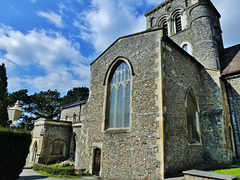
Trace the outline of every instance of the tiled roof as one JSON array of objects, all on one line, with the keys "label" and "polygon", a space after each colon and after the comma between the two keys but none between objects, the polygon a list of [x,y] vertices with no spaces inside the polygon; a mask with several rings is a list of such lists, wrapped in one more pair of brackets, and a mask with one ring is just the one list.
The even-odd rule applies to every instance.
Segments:
[{"label": "tiled roof", "polygon": [[238,51],[238,52],[232,60],[228,65],[222,72],[222,75],[226,75],[231,73],[235,73],[239,71],[240,71],[240,51]]}]

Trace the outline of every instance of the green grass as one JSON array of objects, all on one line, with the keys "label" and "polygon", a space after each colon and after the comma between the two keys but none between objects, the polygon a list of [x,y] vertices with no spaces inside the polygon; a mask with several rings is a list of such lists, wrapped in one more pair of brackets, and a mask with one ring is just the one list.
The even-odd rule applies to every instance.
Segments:
[{"label": "green grass", "polygon": [[223,174],[234,175],[238,176],[238,179],[240,180],[240,168],[226,168],[228,169],[223,168],[225,169],[221,169],[209,171],[210,172],[219,173]]},{"label": "green grass", "polygon": [[47,166],[50,167],[60,169],[72,169],[72,166],[60,167],[56,167],[57,164],[51,164]]},{"label": "green grass", "polygon": [[44,175],[45,176],[57,178],[74,178],[72,179],[76,178],[80,178],[84,176],[80,175],[76,175],[74,176],[66,175],[55,175],[49,174],[43,171],[37,171],[38,173]]}]

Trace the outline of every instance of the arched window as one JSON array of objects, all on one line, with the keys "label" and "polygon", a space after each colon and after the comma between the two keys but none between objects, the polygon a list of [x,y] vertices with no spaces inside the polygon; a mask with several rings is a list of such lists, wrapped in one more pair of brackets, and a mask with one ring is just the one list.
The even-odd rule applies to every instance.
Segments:
[{"label": "arched window", "polygon": [[150,21],[150,27],[152,28],[154,25],[154,17],[152,17]]},{"label": "arched window", "polygon": [[181,31],[182,31],[182,26],[181,17],[180,13],[177,13],[174,17],[175,24],[176,32],[177,33]]},{"label": "arched window", "polygon": [[32,153],[32,162],[35,163],[36,162],[37,148],[38,150],[37,146],[37,142],[35,141],[33,146]]},{"label": "arched window", "polygon": [[181,47],[187,52],[189,51],[188,46],[189,45],[185,44]]},{"label": "arched window", "polygon": [[168,23],[166,19],[162,21],[161,26],[164,30],[165,35],[168,36]]},{"label": "arched window", "polygon": [[76,113],[74,113],[73,118],[73,122],[77,121],[76,120]]},{"label": "arched window", "polygon": [[68,116],[67,117],[66,115],[65,120],[68,121]]},{"label": "arched window", "polygon": [[107,99],[108,97],[107,106],[107,111],[106,128],[129,128],[130,110],[130,99],[131,77],[131,72],[129,67],[127,63],[123,61],[119,61],[118,65],[116,67],[115,71],[111,73],[108,83],[108,94]]},{"label": "arched window", "polygon": [[198,109],[198,105],[197,100],[192,90],[190,90],[187,95],[186,111],[187,115],[187,123],[188,137],[188,141],[190,144],[195,143],[200,143],[200,137],[199,118],[198,113],[199,115]]},{"label": "arched window", "polygon": [[65,151],[64,153],[65,150],[64,147],[65,149],[65,145],[64,142],[60,140],[55,140],[57,141],[54,141],[51,147],[51,155],[64,155]]}]

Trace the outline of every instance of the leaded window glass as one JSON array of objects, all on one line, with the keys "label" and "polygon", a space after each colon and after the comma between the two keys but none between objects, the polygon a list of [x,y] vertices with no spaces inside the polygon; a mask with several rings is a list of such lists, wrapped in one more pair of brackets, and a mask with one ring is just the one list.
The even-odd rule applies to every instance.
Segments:
[{"label": "leaded window glass", "polygon": [[108,128],[128,128],[129,126],[130,110],[130,82],[131,76],[130,69],[126,62],[121,62],[117,68],[116,69],[111,78],[111,80],[109,84],[110,94],[109,101],[110,105],[108,106],[109,111]]}]

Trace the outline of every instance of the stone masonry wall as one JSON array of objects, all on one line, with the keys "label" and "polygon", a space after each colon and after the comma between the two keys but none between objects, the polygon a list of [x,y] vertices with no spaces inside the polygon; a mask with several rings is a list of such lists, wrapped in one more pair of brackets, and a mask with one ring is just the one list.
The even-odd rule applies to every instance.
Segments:
[{"label": "stone masonry wall", "polygon": [[231,115],[232,119],[232,126],[234,133],[234,138],[236,150],[236,155],[238,159],[240,156],[240,133],[239,129],[240,125],[240,80],[239,75],[237,75],[232,77],[227,78],[227,81],[226,85],[228,90],[228,99],[230,110]]},{"label": "stone masonry wall", "polygon": [[[227,141],[229,134],[225,132],[230,121],[228,114],[228,105],[226,101],[226,92],[223,90],[219,81],[215,82],[216,77],[220,76],[219,72],[206,71],[203,67],[199,67],[185,55],[185,52],[178,50],[169,44],[163,45],[164,67],[164,72],[165,76],[164,83],[164,105],[165,111],[164,118],[164,140],[165,170],[167,175],[176,173],[178,171],[191,168],[205,161],[208,161],[214,163],[224,163],[222,164],[230,163],[232,160],[231,151],[229,154],[229,143]],[[192,145],[188,144],[187,135],[187,131],[185,101],[186,94],[189,88],[192,88],[196,94],[200,109],[199,118],[201,138],[201,144],[196,144]]]},{"label": "stone masonry wall", "polygon": [[[48,120],[44,123],[45,131],[43,137],[43,142],[41,154],[39,159],[39,163],[56,163],[54,162],[61,160],[65,160],[67,157],[68,159],[70,143],[72,131],[72,123],[70,122],[60,122],[52,120]],[[63,156],[59,156],[51,155],[51,146],[55,140],[60,140],[64,142],[65,144],[65,153]]]},{"label": "stone masonry wall", "polygon": [[[86,105],[85,113],[86,117],[82,124],[81,136],[79,142],[77,153],[78,163],[78,168],[84,168],[91,171],[93,163],[93,151],[96,147],[102,149],[101,162],[101,167],[100,176],[107,179],[142,179],[147,178],[154,179],[158,179],[156,169],[161,167],[160,161],[155,159],[160,148],[155,144],[159,138],[157,131],[158,123],[155,121],[158,116],[158,108],[155,103],[156,96],[155,93],[157,87],[155,80],[158,74],[155,70],[156,66],[154,61],[160,56],[160,45],[161,31],[146,32],[121,38],[117,41],[91,65],[91,71],[90,96]],[[128,59],[132,65],[135,75],[132,77],[130,119],[131,123],[129,130],[111,130],[113,131],[104,130],[106,90],[106,86],[103,85],[105,76],[110,65],[117,57],[124,57]]]},{"label": "stone masonry wall", "polygon": [[[165,159],[164,161],[166,177],[167,176],[178,173],[185,169],[192,168],[196,165],[203,162],[204,150],[202,144],[194,144],[192,145],[188,144],[187,123],[185,102],[186,104],[186,95],[190,88],[195,92],[198,102],[202,96],[201,81],[200,73],[201,69],[197,66],[183,54],[187,54],[178,50],[168,43],[163,43],[163,55],[164,59],[163,61],[164,67],[163,72],[165,76],[163,84],[164,84],[164,110],[165,108],[164,117],[164,155]],[[200,117],[200,130],[202,133],[202,129],[201,125],[204,123]],[[201,111],[203,107],[199,104]],[[205,140],[201,137],[203,142]]]}]

